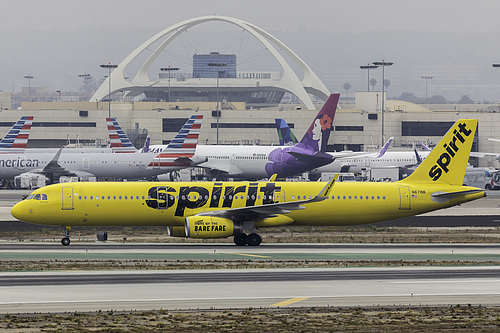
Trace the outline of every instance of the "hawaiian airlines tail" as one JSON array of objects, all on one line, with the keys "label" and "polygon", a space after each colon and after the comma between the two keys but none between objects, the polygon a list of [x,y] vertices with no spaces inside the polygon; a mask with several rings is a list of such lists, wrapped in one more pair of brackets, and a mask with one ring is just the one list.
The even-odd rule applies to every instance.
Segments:
[{"label": "hawaiian airlines tail", "polygon": [[118,123],[115,118],[106,118],[109,137],[110,141],[110,145],[113,152],[122,153],[131,153],[136,152],[136,148],[135,148],[130,140],[124,132],[121,127]]},{"label": "hawaiian airlines tail", "polygon": [[5,148],[9,152],[13,152],[13,150],[23,150],[26,148],[34,116],[22,116],[14,125],[11,129],[1,141],[0,139],[0,149],[4,150]]},{"label": "hawaiian airlines tail", "polygon": [[400,182],[412,182],[416,183],[423,182],[456,185],[461,185],[464,179],[466,168],[475,134],[478,121],[475,119],[460,119],[450,129],[436,146],[422,162],[416,170],[409,176]]},{"label": "hawaiian airlines tail", "polygon": [[284,119],[275,119],[277,131],[278,132],[279,142],[280,146],[290,146],[295,144],[299,142],[298,141],[294,134],[291,130],[289,126]]},{"label": "hawaiian airlines tail", "polygon": [[155,159],[154,166],[172,166],[176,165],[191,166],[205,162],[207,158],[197,158],[195,155],[196,148],[198,141],[203,115],[192,115],[175,137],[168,145]]},{"label": "hawaiian airlines tail", "polygon": [[311,149],[315,151],[325,152],[330,134],[332,130],[332,125],[339,99],[340,94],[331,94],[320,111],[316,116],[301,141],[297,146],[302,146],[301,148]]}]

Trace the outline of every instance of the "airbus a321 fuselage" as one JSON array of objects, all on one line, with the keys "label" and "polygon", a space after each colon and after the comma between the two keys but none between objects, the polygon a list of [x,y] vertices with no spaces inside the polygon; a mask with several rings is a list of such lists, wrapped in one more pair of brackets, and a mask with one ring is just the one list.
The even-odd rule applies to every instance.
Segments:
[{"label": "airbus a321 fuselage", "polygon": [[[335,177],[330,183],[310,182],[223,182],[135,183],[71,183],[51,185],[34,191],[27,199],[12,207],[12,215],[22,221],[40,224],[65,226],[69,230],[71,226],[110,226],[133,225],[168,226],[170,235],[194,238],[217,238],[233,236],[237,245],[260,245],[261,237],[255,232],[256,228],[290,225],[308,225],[315,226],[364,224],[406,217],[452,206],[483,197],[485,193],[482,189],[462,186],[468,158],[478,120],[458,120],[437,146],[412,174],[404,180],[392,183],[335,183]],[[68,235],[61,242],[66,245],[70,243]]]}]

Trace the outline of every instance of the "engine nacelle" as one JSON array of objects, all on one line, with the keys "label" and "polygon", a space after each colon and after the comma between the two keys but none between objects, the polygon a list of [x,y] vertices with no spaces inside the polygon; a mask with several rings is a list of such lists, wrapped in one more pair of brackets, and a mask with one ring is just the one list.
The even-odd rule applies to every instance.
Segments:
[{"label": "engine nacelle", "polygon": [[167,229],[168,235],[172,237],[186,237],[185,228],[185,226],[168,226]]},{"label": "engine nacelle", "polygon": [[219,217],[205,216],[192,216],[190,217],[186,217],[185,222],[185,232],[187,238],[225,238],[242,232],[242,223],[236,223],[232,220]]}]

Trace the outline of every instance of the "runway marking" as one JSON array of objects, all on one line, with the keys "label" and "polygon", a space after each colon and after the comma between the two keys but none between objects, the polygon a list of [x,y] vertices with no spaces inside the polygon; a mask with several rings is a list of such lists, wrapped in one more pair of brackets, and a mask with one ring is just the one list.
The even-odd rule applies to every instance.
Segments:
[{"label": "runway marking", "polygon": [[302,301],[311,298],[309,297],[297,297],[295,298],[291,298],[291,299],[276,303],[271,305],[271,306],[275,306],[277,307],[281,306],[285,306]]},{"label": "runway marking", "polygon": [[246,256],[255,257],[266,258],[270,258],[270,256],[256,255],[251,254],[239,253],[226,253],[229,254],[235,255]]}]

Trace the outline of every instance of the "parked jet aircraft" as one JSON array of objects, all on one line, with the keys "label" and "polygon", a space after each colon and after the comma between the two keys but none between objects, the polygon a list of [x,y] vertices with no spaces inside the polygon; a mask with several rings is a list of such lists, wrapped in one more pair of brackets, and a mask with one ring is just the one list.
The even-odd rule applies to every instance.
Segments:
[{"label": "parked jet aircraft", "polygon": [[[212,174],[218,178],[259,179],[267,178],[274,174],[281,178],[300,174],[313,168],[330,163],[336,157],[350,155],[351,152],[345,152],[329,154],[325,152],[340,94],[332,94],[318,113],[300,143],[293,146],[280,147],[276,146],[250,146],[218,145],[197,145],[195,157],[208,158],[206,162],[197,166],[212,170]],[[148,150],[153,153],[157,153],[163,150],[163,145],[151,145]]]},{"label": "parked jet aircraft", "polygon": [[27,173],[42,175],[46,176],[52,183],[62,176],[79,177],[107,177],[131,179],[150,177],[196,165],[207,160],[203,158],[199,158],[194,155],[201,125],[202,115],[193,115],[187,122],[170,145],[161,154],[117,154],[110,152],[91,152],[79,153],[68,152],[72,149],[60,149],[55,153],[40,152],[35,149],[27,150],[22,154],[0,154],[0,179],[12,179],[16,176]]},{"label": "parked jet aircraft", "polygon": [[485,193],[482,189],[462,186],[463,179],[478,120],[462,119],[457,121],[441,140],[437,146],[412,174],[404,180],[391,183],[357,182],[351,183],[335,183],[335,177],[330,183],[310,182],[200,182],[150,183],[138,182],[70,183],[50,185],[32,192],[27,199],[16,204],[11,211],[13,216],[22,221],[39,224],[66,226],[66,235],[61,242],[68,246],[70,226],[120,226],[127,225],[168,226],[169,235],[191,238],[223,238],[233,236],[235,244],[255,246],[261,244],[261,237],[255,232],[255,228],[289,225],[305,225],[314,226],[366,224],[407,217],[456,205],[484,197]]}]

